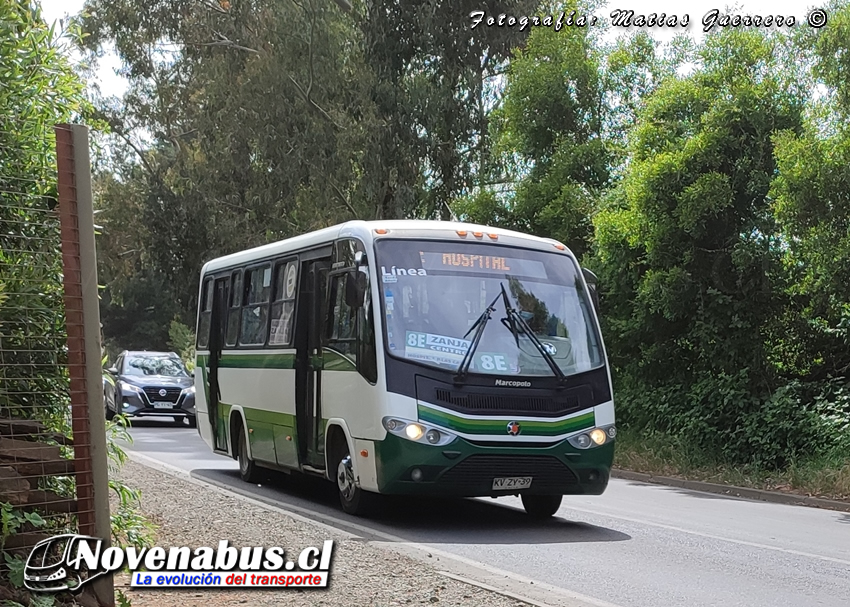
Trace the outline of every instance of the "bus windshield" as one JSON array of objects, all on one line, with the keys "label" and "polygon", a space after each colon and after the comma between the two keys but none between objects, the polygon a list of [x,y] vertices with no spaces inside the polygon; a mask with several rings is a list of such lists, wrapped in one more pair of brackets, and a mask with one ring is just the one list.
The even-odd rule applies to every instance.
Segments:
[{"label": "bus windshield", "polygon": [[[579,276],[579,269],[571,259],[560,254],[482,243],[386,239],[377,243],[377,268],[381,282],[381,301],[386,343],[391,356],[453,371],[457,371],[478,332],[481,338],[468,363],[468,373],[523,376],[553,376],[553,362],[566,377],[603,365],[601,343],[590,310],[591,303]],[[492,303],[491,318],[481,330],[481,322]],[[517,327],[528,326],[538,343]],[[507,314],[505,299],[518,314]]]}]

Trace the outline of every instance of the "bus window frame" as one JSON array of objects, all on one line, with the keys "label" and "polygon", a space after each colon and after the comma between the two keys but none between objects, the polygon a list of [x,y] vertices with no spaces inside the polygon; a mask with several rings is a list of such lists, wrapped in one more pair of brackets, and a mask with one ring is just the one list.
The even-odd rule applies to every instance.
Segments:
[{"label": "bus window frame", "polygon": [[[272,279],[268,311],[266,339],[264,347],[270,349],[294,349],[294,326],[297,315],[300,290],[301,266],[299,255],[289,255],[271,260],[272,274]],[[291,327],[288,342],[280,344],[271,344],[271,335],[272,310],[277,303],[284,305],[292,301],[293,309],[290,319]],[[291,299],[287,299],[285,291],[286,269],[290,263],[294,263],[296,270],[296,279],[295,290]],[[277,269],[283,267],[281,279],[284,283],[281,291],[283,299],[278,300],[274,298],[277,288]]]},{"label": "bus window frame", "polygon": [[196,326],[196,350],[206,350],[209,346],[209,339],[211,327],[207,326],[205,342],[202,345],[200,341],[201,335],[201,326],[204,318],[209,318],[211,323],[212,309],[212,301],[214,294],[214,286],[215,280],[212,275],[205,275],[202,281],[201,298]]},{"label": "bus window frame", "polygon": [[[371,305],[375,305],[374,297],[372,297],[371,274],[373,270],[369,264],[372,260],[364,242],[357,237],[347,236],[335,240],[333,244],[332,266],[328,274],[326,315],[322,335],[322,347],[327,348],[351,360],[350,355],[343,353],[332,345],[340,343],[350,343],[354,352],[354,363],[359,375],[371,385],[377,385],[378,377],[378,362],[376,327],[374,309],[371,314],[372,319],[371,326],[373,337],[371,356],[372,360],[373,377],[367,376],[364,370],[362,330],[361,325],[366,317],[366,301]],[[356,310],[353,338],[335,339],[331,337],[338,320],[334,313],[336,300],[340,295],[336,288],[342,288],[342,303],[346,305],[344,296],[345,280],[337,280],[353,271],[360,272],[364,271],[369,279],[364,304]],[[354,254],[351,255],[350,265],[346,265],[347,256],[341,251],[343,243],[354,242],[354,253],[361,252],[367,255],[367,264],[360,269],[353,266]]]},{"label": "bus window frame", "polygon": [[[243,268],[236,268],[228,271],[228,299],[227,316],[225,320],[223,349],[234,349],[238,348],[239,337],[241,330],[241,308],[242,294],[238,296],[236,306],[233,302],[235,295],[235,277],[239,276],[239,283],[240,291],[244,291],[244,279]],[[230,324],[230,317],[237,310],[235,328],[235,338],[233,343],[228,342],[228,336]]]},{"label": "bus window frame", "polygon": [[[266,347],[268,342],[270,326],[270,318],[268,312],[270,308],[274,278],[273,273],[270,279],[268,299],[264,302],[246,303],[249,295],[248,290],[248,282],[245,277],[255,270],[267,268],[273,272],[274,266],[274,260],[262,260],[240,268],[242,276],[239,312],[238,318],[239,318],[236,349],[262,349]],[[264,338],[261,342],[253,343],[242,343],[242,324],[243,314],[246,309],[258,307],[265,306],[267,311],[265,324],[265,334]]]}]

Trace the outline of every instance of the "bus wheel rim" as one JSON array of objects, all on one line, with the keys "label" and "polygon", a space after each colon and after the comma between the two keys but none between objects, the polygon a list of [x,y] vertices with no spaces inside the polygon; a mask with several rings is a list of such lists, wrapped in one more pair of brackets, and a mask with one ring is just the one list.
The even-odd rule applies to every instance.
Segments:
[{"label": "bus wheel rim", "polygon": [[341,460],[338,466],[337,477],[337,483],[341,494],[346,501],[350,501],[355,488],[353,469],[350,455],[347,456]]},{"label": "bus wheel rim", "polygon": [[240,448],[239,455],[240,455],[239,459],[240,469],[243,473],[247,472],[248,466],[249,465],[247,453],[247,448],[244,437],[240,442]]}]

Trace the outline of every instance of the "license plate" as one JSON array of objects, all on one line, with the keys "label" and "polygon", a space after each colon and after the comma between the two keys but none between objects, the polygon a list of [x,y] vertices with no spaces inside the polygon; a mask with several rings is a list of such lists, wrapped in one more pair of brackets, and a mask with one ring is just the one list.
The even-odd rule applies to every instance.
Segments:
[{"label": "license plate", "polygon": [[492,486],[492,490],[518,490],[530,488],[533,477],[502,477],[500,478],[494,478]]},{"label": "license plate", "polygon": [[173,403],[165,402],[154,402],[152,407],[159,409],[169,408],[169,409],[173,407]]}]

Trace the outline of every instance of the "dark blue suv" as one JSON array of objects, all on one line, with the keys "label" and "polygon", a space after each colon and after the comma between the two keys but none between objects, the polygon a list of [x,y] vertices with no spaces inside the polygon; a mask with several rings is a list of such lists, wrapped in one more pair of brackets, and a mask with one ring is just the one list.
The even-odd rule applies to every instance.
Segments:
[{"label": "dark blue suv", "polygon": [[123,413],[129,417],[160,416],[185,419],[190,427],[196,427],[194,374],[187,371],[181,359],[175,352],[124,351],[119,355],[113,367],[107,369],[112,381],[104,381],[104,395],[106,418],[111,419],[118,413]]}]

